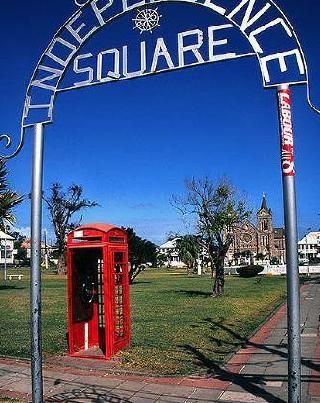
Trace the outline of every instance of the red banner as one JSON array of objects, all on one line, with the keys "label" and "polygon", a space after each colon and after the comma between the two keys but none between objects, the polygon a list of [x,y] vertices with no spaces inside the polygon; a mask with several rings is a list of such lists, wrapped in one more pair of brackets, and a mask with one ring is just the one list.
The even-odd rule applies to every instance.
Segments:
[{"label": "red banner", "polygon": [[284,176],[295,176],[294,161],[293,132],[292,118],[291,105],[291,91],[288,89],[278,89],[278,100],[279,114],[280,126],[281,146],[281,150],[282,172]]}]

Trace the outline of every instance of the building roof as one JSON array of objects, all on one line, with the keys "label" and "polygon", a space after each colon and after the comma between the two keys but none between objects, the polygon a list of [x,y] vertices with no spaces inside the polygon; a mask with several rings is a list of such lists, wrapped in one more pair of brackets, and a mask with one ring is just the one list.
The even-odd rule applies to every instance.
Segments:
[{"label": "building roof", "polygon": [[257,212],[262,212],[260,211],[264,210],[270,214],[272,213],[270,208],[268,208],[267,203],[266,196],[263,192],[263,194],[260,210]]},{"label": "building roof", "polygon": [[163,248],[172,249],[176,248],[176,240],[180,238],[175,238],[172,240],[170,240],[159,246],[161,247],[158,248],[165,249]]},{"label": "building roof", "polygon": [[303,238],[297,243],[301,245],[308,244],[316,244],[320,245],[320,232],[314,231],[312,232],[310,232],[303,237]]},{"label": "building roof", "polygon": [[10,235],[9,235],[4,232],[0,230],[0,237],[1,241],[3,239],[10,240],[14,240],[15,238]]},{"label": "building roof", "polygon": [[266,197],[264,193],[263,196],[260,210],[261,210],[263,209],[268,210],[267,205]]}]

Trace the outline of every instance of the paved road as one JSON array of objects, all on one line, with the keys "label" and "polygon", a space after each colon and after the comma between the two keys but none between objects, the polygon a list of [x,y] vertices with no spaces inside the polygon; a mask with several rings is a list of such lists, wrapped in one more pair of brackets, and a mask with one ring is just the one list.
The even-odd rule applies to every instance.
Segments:
[{"label": "paved road", "polygon": [[[270,320],[249,340],[238,338],[239,344],[243,346],[231,359],[225,367],[221,368],[209,361],[196,350],[190,351],[208,370],[209,376],[205,378],[196,377],[182,378],[155,378],[140,376],[108,374],[101,361],[77,360],[66,357],[53,360],[44,366],[44,383],[46,402],[111,402],[115,403],[162,402],[188,403],[221,402],[287,402],[287,348],[286,307],[282,306]],[[320,281],[315,280],[301,288],[301,331],[303,347],[302,364],[303,403],[320,402],[320,340],[319,325],[320,303]],[[0,396],[15,397],[29,402],[31,392],[29,362],[4,359],[0,361]],[[231,333],[232,329],[224,328]]]}]

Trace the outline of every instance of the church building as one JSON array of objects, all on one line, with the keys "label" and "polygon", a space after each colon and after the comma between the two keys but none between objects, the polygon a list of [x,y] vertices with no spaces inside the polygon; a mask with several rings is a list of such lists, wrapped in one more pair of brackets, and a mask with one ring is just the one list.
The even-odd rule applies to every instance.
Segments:
[{"label": "church building", "polygon": [[257,213],[257,223],[256,225],[247,220],[243,223],[234,227],[233,228],[233,242],[227,255],[226,262],[227,265],[232,265],[256,263],[261,262],[275,264],[281,264],[285,263],[285,233],[284,228],[279,228],[273,227],[272,216],[272,211],[267,205],[266,196],[263,195],[261,207]]}]

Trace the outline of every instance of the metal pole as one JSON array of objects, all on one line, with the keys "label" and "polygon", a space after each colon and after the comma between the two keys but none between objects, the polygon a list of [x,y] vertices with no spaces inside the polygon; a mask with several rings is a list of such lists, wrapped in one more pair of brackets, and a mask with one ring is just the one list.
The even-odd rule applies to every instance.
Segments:
[{"label": "metal pole", "polygon": [[305,254],[307,262],[307,274],[308,278],[310,276],[309,269],[309,258],[307,253],[308,245],[307,234],[308,236],[307,232],[305,236],[306,240],[306,254]]},{"label": "metal pole", "polygon": [[45,250],[45,267],[47,271],[49,267],[48,251],[47,244],[47,232],[48,231],[44,230],[44,234]]},{"label": "metal pole", "polygon": [[286,244],[287,287],[288,323],[288,402],[293,403],[301,403],[301,345],[300,322],[300,298],[299,273],[297,243],[298,242],[297,231],[296,197],[295,190],[295,178],[294,161],[293,132],[291,106],[291,93],[288,85],[282,85],[278,87],[278,101],[280,128],[281,144],[281,153],[284,207],[284,213]]},{"label": "metal pole", "polygon": [[33,164],[32,181],[32,194],[31,198],[32,202],[31,216],[31,279],[30,288],[31,296],[30,300],[31,320],[31,359],[32,381],[32,399],[33,403],[43,403],[43,397],[42,361],[41,334],[41,235],[42,213],[42,189],[43,167],[43,125],[39,123],[34,126]]},{"label": "metal pole", "polygon": [[5,274],[4,272],[5,282],[7,279],[7,240],[5,237],[5,242],[4,257],[4,270]]}]

